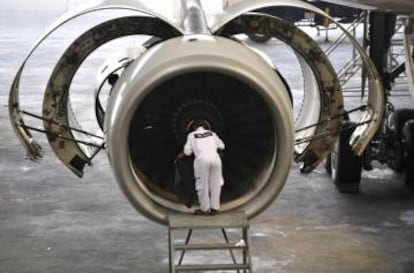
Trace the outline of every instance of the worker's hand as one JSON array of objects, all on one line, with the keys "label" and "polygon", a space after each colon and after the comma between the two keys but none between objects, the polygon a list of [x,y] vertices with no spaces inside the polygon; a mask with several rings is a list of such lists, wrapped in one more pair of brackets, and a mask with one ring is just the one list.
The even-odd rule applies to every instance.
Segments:
[{"label": "worker's hand", "polygon": [[175,159],[175,162],[185,157],[185,154],[182,152],[178,154]]}]

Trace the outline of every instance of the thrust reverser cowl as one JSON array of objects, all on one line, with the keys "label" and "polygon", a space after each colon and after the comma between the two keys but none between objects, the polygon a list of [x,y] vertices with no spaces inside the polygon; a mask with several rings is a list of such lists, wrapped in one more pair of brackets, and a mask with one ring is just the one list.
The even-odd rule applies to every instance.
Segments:
[{"label": "thrust reverser cowl", "polygon": [[[172,190],[172,166],[175,156],[182,148],[182,137],[186,123],[192,119],[201,116],[211,117],[213,127],[227,143],[224,165],[226,184],[223,189],[222,211],[244,210],[250,218],[255,216],[270,204],[281,190],[286,180],[292,161],[294,133],[291,106],[287,90],[279,77],[260,56],[239,43],[224,38],[207,35],[189,35],[167,41],[152,48],[128,67],[114,87],[105,119],[105,131],[107,142],[107,149],[115,176],[127,197],[137,209],[153,220],[165,224],[169,213],[186,213],[190,211],[179,203]],[[157,155],[159,147],[166,147],[163,151]]]}]

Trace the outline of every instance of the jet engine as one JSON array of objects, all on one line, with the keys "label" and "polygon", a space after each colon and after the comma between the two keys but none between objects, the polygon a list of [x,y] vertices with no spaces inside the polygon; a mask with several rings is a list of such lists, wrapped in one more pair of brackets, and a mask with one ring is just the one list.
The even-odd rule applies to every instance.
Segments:
[{"label": "jet engine", "polygon": [[195,119],[207,120],[215,132],[222,137],[226,144],[226,149],[223,162],[225,182],[222,196],[223,210],[244,209],[250,216],[262,210],[275,196],[281,190],[288,173],[293,153],[293,142],[294,138],[291,105],[287,90],[278,76],[260,56],[238,43],[224,38],[199,35],[190,35],[169,40],[152,48],[140,59],[130,65],[115,85],[105,119],[105,129],[109,155],[114,172],[124,191],[134,205],[152,217],[163,220],[168,210],[185,211],[176,199],[174,192],[174,158],[183,149],[189,124]]},{"label": "jet engine", "polygon": [[[176,155],[182,151],[190,125],[196,118],[206,120],[210,126],[224,141],[226,145],[223,161],[224,184],[222,194],[222,212],[244,210],[250,219],[263,211],[279,194],[287,178],[293,158],[302,163],[304,172],[309,172],[321,162],[333,147],[344,117],[341,88],[334,69],[320,47],[300,29],[281,19],[267,15],[247,12],[271,5],[283,5],[285,1],[245,1],[226,9],[212,21],[206,19],[200,0],[183,0],[180,4],[179,18],[175,20],[154,11],[137,1],[111,1],[107,0],[64,16],[41,38],[20,67],[10,92],[10,116],[13,127],[31,159],[36,160],[42,156],[41,149],[31,134],[32,130],[44,132],[55,154],[64,165],[81,177],[87,165],[101,149],[107,152],[116,179],[130,202],[142,213],[156,222],[166,224],[170,213],[192,213],[190,209],[181,204],[174,189],[174,162]],[[56,29],[70,20],[83,14],[108,8],[129,9],[140,14],[111,19],[92,28],[76,39],[66,50],[55,67],[44,92],[42,115],[37,115],[23,110],[19,102],[20,80],[26,62],[41,43]],[[96,118],[101,132],[93,133],[80,126],[72,109],[71,84],[81,65],[91,53],[109,41],[134,34],[148,35],[153,37],[141,46],[122,51],[99,68],[95,96]],[[296,124],[293,119],[290,90],[283,77],[268,60],[235,36],[244,33],[267,34],[284,42],[294,50],[301,64],[306,86],[304,102]],[[352,146],[360,154],[378,127],[382,108],[381,94],[382,90],[375,70],[361,49],[362,61],[367,64],[370,83],[370,104],[363,116],[363,126],[354,137]],[[35,128],[24,121],[25,115],[43,120],[44,129]],[[324,13],[301,1],[290,1],[289,5],[310,9],[320,14]],[[110,86],[105,103],[101,97],[105,85]]]}]

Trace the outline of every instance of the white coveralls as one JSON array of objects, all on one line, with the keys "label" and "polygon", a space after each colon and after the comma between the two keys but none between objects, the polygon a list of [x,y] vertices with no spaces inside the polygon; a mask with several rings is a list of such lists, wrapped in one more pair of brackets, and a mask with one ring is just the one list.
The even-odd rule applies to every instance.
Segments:
[{"label": "white coveralls", "polygon": [[212,209],[218,210],[220,206],[220,200],[221,188],[224,182],[222,174],[222,164],[217,149],[223,150],[225,146],[222,140],[213,132],[200,127],[188,135],[186,143],[184,147],[184,153],[188,156],[194,153],[195,157],[194,166],[195,183],[201,210],[206,212]]}]

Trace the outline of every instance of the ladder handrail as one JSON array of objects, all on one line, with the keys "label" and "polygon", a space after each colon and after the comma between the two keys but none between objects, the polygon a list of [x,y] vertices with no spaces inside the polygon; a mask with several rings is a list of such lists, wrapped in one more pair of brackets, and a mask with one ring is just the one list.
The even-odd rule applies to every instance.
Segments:
[{"label": "ladder handrail", "polygon": [[[356,20],[352,22],[348,28],[345,30],[348,32],[355,32],[357,27],[366,20],[367,12],[363,12]],[[347,36],[345,32],[343,32],[336,40],[335,42],[331,44],[331,45],[325,52],[326,55],[329,56],[343,41],[347,39]]]}]

